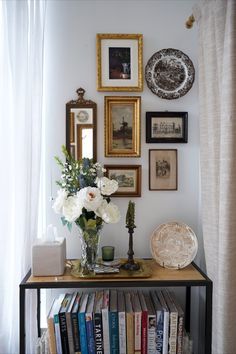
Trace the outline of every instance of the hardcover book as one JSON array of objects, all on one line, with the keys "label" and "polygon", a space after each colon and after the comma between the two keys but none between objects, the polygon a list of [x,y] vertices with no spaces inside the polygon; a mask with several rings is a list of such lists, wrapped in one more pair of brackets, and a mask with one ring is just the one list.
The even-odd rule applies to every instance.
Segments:
[{"label": "hardcover book", "polygon": [[118,320],[117,301],[117,290],[111,290],[110,293],[110,301],[109,316],[109,320],[110,340],[110,354],[119,354],[119,339],[118,324]]},{"label": "hardcover book", "polygon": [[164,318],[163,335],[163,354],[168,354],[168,350],[169,332],[169,310],[166,303],[162,293],[161,291],[157,291],[156,293],[158,297],[161,304],[162,308],[164,312]]},{"label": "hardcover book", "polygon": [[69,354],[69,345],[67,329],[66,316],[66,312],[67,312],[70,305],[71,299],[72,301],[73,294],[67,293],[64,298],[62,302],[61,307],[59,313],[59,320],[60,326],[61,340],[62,350],[63,354]]},{"label": "hardcover book", "polygon": [[108,289],[106,290],[104,290],[103,297],[102,317],[103,335],[103,346],[104,354],[110,354],[110,340],[109,321],[109,311],[110,293]]},{"label": "hardcover book", "polygon": [[164,296],[166,303],[169,309],[170,316],[169,325],[169,354],[176,354],[177,346],[177,336],[178,316],[178,312],[174,303],[169,293],[165,288],[162,292]]},{"label": "hardcover book", "polygon": [[132,292],[131,295],[132,304],[133,308],[134,316],[134,352],[138,354],[141,354],[141,320],[142,312],[140,303],[139,298],[137,292]]},{"label": "hardcover book", "polygon": [[134,317],[132,305],[131,300],[131,296],[129,292],[128,292],[126,293],[125,294],[125,298],[126,316],[127,340],[127,354],[133,354],[134,352]]},{"label": "hardcover book", "polygon": [[147,346],[147,350],[148,354],[156,354],[156,315],[155,310],[152,303],[149,295],[148,294],[144,294],[144,296],[147,308],[148,314],[148,329]]},{"label": "hardcover book", "polygon": [[118,314],[119,332],[119,353],[122,354],[126,354],[126,317],[125,306],[124,295],[123,291],[118,291]]},{"label": "hardcover book", "polygon": [[81,296],[82,298],[82,293],[77,293],[76,297],[71,313],[72,334],[73,335],[74,351],[76,353],[80,353],[81,350],[80,345],[79,323],[78,318],[78,313],[80,304]]},{"label": "hardcover book", "polygon": [[164,320],[164,312],[161,305],[159,300],[156,295],[155,291],[152,291],[150,292],[156,314],[156,346],[157,354],[162,354],[163,352],[163,340]]},{"label": "hardcover book", "polygon": [[85,316],[86,326],[87,341],[88,351],[89,354],[95,354],[95,342],[94,337],[93,318],[93,309],[94,307],[95,293],[93,292],[89,294],[86,310]]},{"label": "hardcover book", "polygon": [[78,318],[79,318],[79,326],[80,340],[81,350],[81,354],[88,354],[87,339],[86,329],[85,314],[88,298],[88,293],[84,293],[82,296],[80,303]]},{"label": "hardcover book", "polygon": [[175,305],[178,312],[178,317],[177,336],[177,354],[183,354],[183,341],[184,323],[184,312],[182,308],[176,298],[175,294],[172,292],[170,292],[170,295]]},{"label": "hardcover book", "polygon": [[69,354],[74,354],[74,344],[73,340],[72,325],[71,316],[72,310],[76,297],[77,294],[75,293],[73,293],[72,296],[69,306],[66,312],[66,318],[67,332],[69,348]]},{"label": "hardcover book", "polygon": [[95,353],[98,354],[103,354],[103,337],[102,320],[102,316],[103,296],[103,292],[102,290],[96,292],[94,307],[94,329],[95,349]]},{"label": "hardcover book", "polygon": [[141,326],[141,354],[147,354],[147,339],[148,321],[148,313],[146,304],[144,296],[142,292],[140,292],[142,291],[138,292],[140,303],[142,311]]},{"label": "hardcover book", "polygon": [[50,310],[47,319],[48,330],[48,334],[50,353],[53,354],[57,354],[56,341],[56,337],[54,325],[54,314],[55,316],[58,312],[60,308],[63,298],[61,298],[61,302],[59,299],[54,299]]},{"label": "hardcover book", "polygon": [[59,297],[58,302],[58,307],[56,312],[55,310],[54,319],[54,326],[55,330],[56,342],[57,354],[62,354],[62,350],[61,337],[60,329],[59,314],[62,302],[65,296],[65,294],[61,294]]}]

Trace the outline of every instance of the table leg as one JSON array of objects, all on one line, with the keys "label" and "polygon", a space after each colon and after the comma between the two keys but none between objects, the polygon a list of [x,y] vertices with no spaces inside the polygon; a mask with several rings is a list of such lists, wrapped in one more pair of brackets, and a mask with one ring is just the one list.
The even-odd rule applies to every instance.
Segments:
[{"label": "table leg", "polygon": [[20,344],[19,342],[20,350],[20,354],[25,354],[25,288],[21,285],[20,284],[19,295],[19,311],[20,323],[19,334]]},{"label": "table leg", "polygon": [[212,352],[212,289],[212,283],[213,282],[209,281],[206,286],[206,298],[205,317],[205,354],[211,354]]},{"label": "table leg", "polygon": [[41,337],[41,332],[40,317],[40,313],[41,299],[41,295],[40,290],[41,289],[37,288],[37,327],[38,337]]},{"label": "table leg", "polygon": [[190,325],[191,309],[191,288],[190,286],[186,286],[186,296],[185,313],[185,326],[186,332],[190,333]]}]

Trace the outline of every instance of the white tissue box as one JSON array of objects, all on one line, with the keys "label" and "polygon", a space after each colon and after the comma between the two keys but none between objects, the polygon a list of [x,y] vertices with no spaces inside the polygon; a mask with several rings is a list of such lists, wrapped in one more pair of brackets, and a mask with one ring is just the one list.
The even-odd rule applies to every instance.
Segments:
[{"label": "white tissue box", "polygon": [[40,242],[32,246],[32,276],[50,276],[63,275],[65,267],[66,253],[66,242],[65,238],[57,238],[57,240],[50,242]]}]

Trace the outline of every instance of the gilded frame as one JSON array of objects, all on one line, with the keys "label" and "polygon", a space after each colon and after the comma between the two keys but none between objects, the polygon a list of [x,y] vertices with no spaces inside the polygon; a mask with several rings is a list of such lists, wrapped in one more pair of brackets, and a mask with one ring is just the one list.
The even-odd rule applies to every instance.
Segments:
[{"label": "gilded frame", "polygon": [[105,96],[104,99],[105,122],[104,126],[105,130],[105,157],[140,157],[141,153],[140,140],[140,126],[141,104],[141,96]]},{"label": "gilded frame", "polygon": [[114,193],[113,192],[112,197],[141,197],[141,175],[142,169],[141,165],[117,165],[113,164],[115,165],[103,165],[106,170],[106,175],[108,178],[117,180],[119,186],[118,190]]},{"label": "gilded frame", "polygon": [[[143,91],[143,34],[109,34],[97,33],[97,90],[100,91]],[[114,69],[119,68],[119,73]],[[115,70],[117,74],[115,75]]]}]

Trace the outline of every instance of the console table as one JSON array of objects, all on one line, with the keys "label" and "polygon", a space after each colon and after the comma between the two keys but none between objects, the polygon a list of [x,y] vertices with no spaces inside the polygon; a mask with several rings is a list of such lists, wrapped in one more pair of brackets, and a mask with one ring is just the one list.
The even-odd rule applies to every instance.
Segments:
[{"label": "console table", "polygon": [[212,282],[200,268],[194,262],[184,269],[178,270],[171,270],[161,267],[153,260],[145,260],[146,265],[151,271],[151,276],[146,278],[115,278],[110,275],[105,275],[104,277],[92,278],[75,278],[70,275],[70,269],[66,268],[65,273],[61,276],[33,277],[30,270],[19,285],[19,312],[20,348],[20,354],[25,354],[25,302],[27,289],[37,289],[37,315],[38,335],[40,336],[40,289],[65,288],[111,288],[120,287],[124,288],[129,287],[147,288],[152,287],[186,287],[185,319],[185,327],[188,332],[190,329],[191,291],[192,287],[205,287],[205,354],[211,354],[212,328]]}]

